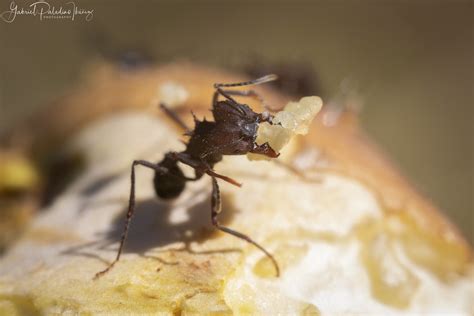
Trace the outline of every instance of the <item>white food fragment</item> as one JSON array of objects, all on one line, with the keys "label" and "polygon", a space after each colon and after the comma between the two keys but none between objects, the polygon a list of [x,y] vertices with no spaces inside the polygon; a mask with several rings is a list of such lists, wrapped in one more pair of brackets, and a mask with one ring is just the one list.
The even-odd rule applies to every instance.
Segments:
[{"label": "white food fragment", "polygon": [[[310,124],[316,115],[321,109],[323,103],[320,97],[314,96],[302,97],[299,102],[290,102],[286,105],[284,110],[277,113],[273,120],[274,124],[264,123],[260,124],[257,134],[256,144],[264,144],[266,141],[275,151],[279,152],[290,140],[294,135],[304,135],[308,133]],[[246,156],[251,160],[269,160],[270,158],[263,155],[249,154]]]},{"label": "white food fragment", "polygon": [[286,129],[290,130],[291,132],[295,132],[298,126],[298,122],[297,119],[294,114],[286,110],[280,112],[276,114],[274,119],[274,123],[279,123]]},{"label": "white food fragment", "polygon": [[279,151],[288,143],[293,135],[292,131],[289,129],[279,125],[272,125],[268,123],[264,123],[260,125],[258,133],[257,140],[256,140],[258,144],[262,144],[268,142],[274,150]]},{"label": "white food fragment", "polygon": [[166,82],[159,87],[159,98],[158,96],[159,101],[165,104],[170,107],[178,106],[186,102],[189,96],[188,91],[182,86],[176,83],[172,82]]}]

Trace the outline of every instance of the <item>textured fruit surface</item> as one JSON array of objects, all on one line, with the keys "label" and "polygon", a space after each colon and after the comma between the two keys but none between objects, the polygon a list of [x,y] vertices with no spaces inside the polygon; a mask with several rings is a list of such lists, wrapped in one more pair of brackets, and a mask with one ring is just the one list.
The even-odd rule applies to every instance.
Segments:
[{"label": "textured fruit surface", "polygon": [[[272,264],[254,247],[233,237],[215,231],[210,224],[210,180],[205,178],[189,185],[179,198],[171,202],[156,201],[151,184],[154,175],[146,169],[137,168],[137,211],[132,223],[124,255],[114,269],[96,281],[91,280],[115,255],[115,244],[121,232],[129,187],[129,161],[149,146],[154,146],[155,152],[146,158],[153,161],[166,151],[182,147],[174,133],[162,120],[143,114],[129,113],[115,116],[96,123],[79,135],[75,142],[79,148],[87,148],[88,168],[71,188],[37,218],[29,231],[0,262],[0,314],[19,315],[30,313],[92,313],[126,314],[155,313],[193,315],[200,313],[223,315],[268,315],[283,314],[302,315],[372,313],[387,314],[423,314],[445,312],[468,314],[472,310],[473,280],[471,257],[457,243],[422,228],[403,210],[388,210],[372,191],[355,179],[318,168],[306,167],[304,180],[282,166],[265,161],[249,161],[244,157],[227,157],[215,170],[245,183],[240,189],[222,182],[223,211],[220,215],[223,224],[250,235],[275,255],[282,271],[281,278],[275,278]],[[120,142],[107,141],[125,133],[154,135],[145,141],[124,148]],[[102,170],[110,171],[115,169],[117,176],[97,190],[86,191],[104,176]]]}]

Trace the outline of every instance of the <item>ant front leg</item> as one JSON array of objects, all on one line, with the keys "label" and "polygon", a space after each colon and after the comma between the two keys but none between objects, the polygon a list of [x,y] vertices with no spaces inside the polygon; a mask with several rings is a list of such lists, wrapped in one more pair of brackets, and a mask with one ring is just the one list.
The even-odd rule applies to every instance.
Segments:
[{"label": "ant front leg", "polygon": [[266,121],[271,123],[271,119],[273,116],[268,112],[276,112],[281,110],[280,108],[276,109],[270,107],[265,101],[263,97],[254,90],[224,90],[217,88],[214,94],[212,104],[214,105],[217,101],[219,94],[223,96],[232,102],[237,103],[231,96],[237,96],[252,97],[257,99],[262,105],[262,107],[267,111],[261,114],[261,120],[262,122]]},{"label": "ant front leg", "polygon": [[147,161],[141,160],[136,160],[132,162],[131,175],[131,185],[129,201],[128,211],[126,215],[124,228],[122,234],[119,248],[115,260],[104,270],[99,272],[95,275],[94,280],[100,277],[112,269],[113,266],[119,261],[128,232],[132,217],[135,211],[135,166],[139,165],[155,170],[155,172],[167,172],[167,169],[160,166]]},{"label": "ant front leg", "polygon": [[230,95],[244,96],[249,97],[253,97],[259,100],[262,104],[265,109],[270,112],[275,112],[281,109],[273,109],[268,106],[263,99],[256,91],[252,90],[238,91],[240,90],[223,90],[222,87],[237,87],[254,85],[258,85],[269,82],[277,80],[279,78],[274,74],[270,74],[265,76],[249,81],[233,83],[215,83],[214,87],[216,90],[213,96],[213,106],[216,102],[219,94],[223,96],[233,103],[237,103]]},{"label": "ant front leg", "polygon": [[212,208],[211,213],[211,218],[213,226],[222,231],[229,234],[241,239],[245,240],[247,242],[252,244],[262,251],[272,262],[275,268],[276,272],[276,276],[279,277],[280,271],[278,264],[274,257],[263,247],[246,235],[234,230],[224,226],[221,226],[218,220],[218,215],[221,211],[221,202],[219,186],[215,177],[211,177],[212,179],[212,197],[211,204]]},{"label": "ant front leg", "polygon": [[215,93],[216,94],[220,94],[229,99],[232,99],[228,97],[231,95],[235,96],[252,97],[256,99],[266,108],[267,108],[263,97],[254,90],[223,90],[219,88],[218,88]]}]

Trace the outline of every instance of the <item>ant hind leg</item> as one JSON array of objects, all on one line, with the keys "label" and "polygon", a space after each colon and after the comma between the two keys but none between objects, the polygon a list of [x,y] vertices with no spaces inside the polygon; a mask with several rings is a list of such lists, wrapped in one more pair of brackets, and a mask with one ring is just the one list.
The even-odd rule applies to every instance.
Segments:
[{"label": "ant hind leg", "polygon": [[224,226],[221,226],[218,220],[218,215],[221,211],[221,202],[219,186],[215,177],[211,177],[212,179],[212,198],[211,202],[212,208],[211,217],[213,226],[222,231],[229,234],[246,241],[252,244],[263,252],[272,262],[275,268],[276,272],[276,276],[279,277],[280,271],[278,264],[274,257],[263,247],[246,235],[234,230]]}]

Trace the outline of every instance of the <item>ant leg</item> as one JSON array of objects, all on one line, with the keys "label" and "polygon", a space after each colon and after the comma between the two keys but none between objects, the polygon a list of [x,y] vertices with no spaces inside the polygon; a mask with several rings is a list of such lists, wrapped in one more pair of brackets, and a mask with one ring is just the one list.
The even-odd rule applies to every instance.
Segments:
[{"label": "ant leg", "polygon": [[[236,186],[241,187],[242,184],[231,178],[217,173],[213,170],[208,165],[204,164],[200,161],[197,161],[193,159],[186,154],[182,153],[177,153],[173,152],[169,154],[170,158],[174,159],[195,169],[195,170],[199,170],[206,173],[212,177],[220,178],[221,179]],[[198,180],[201,177],[196,177]]]},{"label": "ant leg", "polygon": [[[235,95],[248,96],[252,93],[256,94],[254,90],[240,91],[223,90],[217,87],[213,95],[212,106],[215,107],[217,103],[218,98],[219,94],[223,96],[231,102],[241,114],[246,115],[248,114],[242,109],[240,104],[234,99],[230,96],[231,94]],[[276,112],[273,110],[268,108],[266,104],[264,104],[263,100],[260,96],[259,99],[262,103],[267,112],[260,114],[260,119],[262,122],[266,121],[271,123],[273,116],[269,113],[267,111]]]},{"label": "ant leg", "polygon": [[188,132],[192,131],[190,129],[178,115],[163,103],[160,103],[160,107],[164,112],[170,118],[181,127],[186,131],[184,132]]},{"label": "ant leg", "polygon": [[244,86],[257,85],[277,80],[278,76],[274,74],[270,74],[253,80],[243,82],[233,83],[215,83],[213,87],[217,89],[223,87],[233,87]]},{"label": "ant leg", "polygon": [[218,178],[223,180],[236,186],[241,187],[242,185],[242,184],[231,178],[217,173],[211,169],[207,169],[209,170],[206,170],[206,173],[212,177],[214,180],[214,178]]},{"label": "ant leg", "polygon": [[[265,100],[259,93],[254,90],[250,89],[252,90],[220,90],[219,93],[225,92],[224,93],[228,96],[233,95],[235,96],[252,97],[256,99],[261,103],[263,108],[268,112],[277,112],[281,110],[282,109],[281,107],[275,108],[270,107],[265,101]],[[268,113],[267,114],[262,116],[262,121],[266,121],[270,123],[271,123],[271,119],[272,117],[273,116]]]},{"label": "ant leg", "polygon": [[216,104],[219,94],[223,96],[230,101],[235,104],[238,104],[238,102],[230,96],[229,91],[230,90],[223,90],[219,88],[216,88],[216,90],[213,95],[212,103],[213,105]]},{"label": "ant leg", "polygon": [[119,261],[128,232],[132,217],[134,213],[135,209],[135,166],[140,165],[154,170],[157,172],[166,172],[167,169],[159,166],[150,162],[142,160],[136,160],[132,162],[131,175],[131,185],[128,211],[126,215],[124,229],[122,234],[119,248],[115,260],[104,270],[99,272],[95,274],[94,280],[100,277],[112,269],[113,266]]},{"label": "ant leg", "polygon": [[262,251],[272,262],[275,268],[276,272],[276,276],[279,277],[280,271],[278,264],[274,257],[264,248],[256,242],[246,235],[226,227],[220,225],[218,219],[218,215],[221,211],[221,203],[219,186],[215,177],[211,177],[212,179],[212,188],[213,186],[211,203],[212,209],[211,216],[212,224],[218,229],[224,232],[246,241],[252,244]]},{"label": "ant leg", "polygon": [[262,99],[256,92],[252,90],[247,91],[233,91],[220,89],[223,87],[237,87],[242,86],[257,85],[265,83],[279,79],[275,74],[270,74],[265,76],[249,81],[234,83],[215,83],[214,87],[216,90],[213,96],[213,100],[212,104],[214,105],[216,102],[219,94],[220,94],[232,102],[238,104],[230,95],[231,94],[245,96],[252,96],[256,97],[261,101],[265,108],[270,111],[274,111],[266,106]]},{"label": "ant leg", "polygon": [[254,90],[220,90],[226,93],[227,95],[231,95],[247,97],[251,97],[255,98],[264,105],[265,105],[265,103],[263,97]]},{"label": "ant leg", "polygon": [[281,108],[271,108],[267,105],[262,97],[258,93],[253,90],[236,91],[230,90],[223,90],[218,87],[213,96],[212,105],[216,104],[219,94],[223,96],[235,105],[239,105],[237,101],[230,96],[232,95],[254,97],[258,99],[262,104],[266,112],[262,113],[260,118],[262,122],[267,122],[272,123],[273,116],[268,112],[276,112],[281,110]]}]

